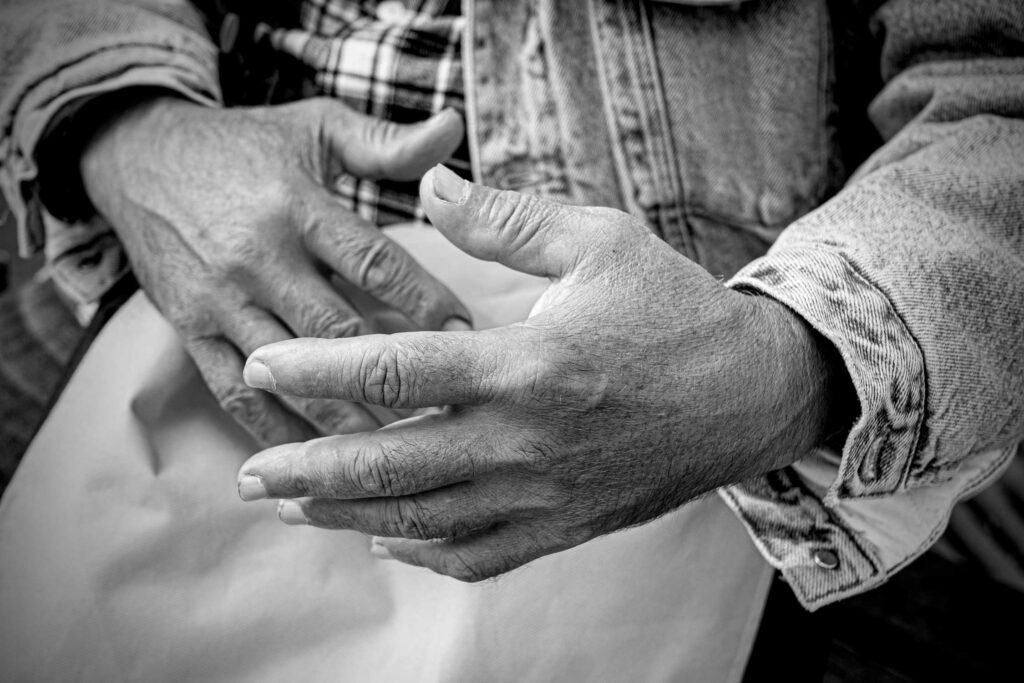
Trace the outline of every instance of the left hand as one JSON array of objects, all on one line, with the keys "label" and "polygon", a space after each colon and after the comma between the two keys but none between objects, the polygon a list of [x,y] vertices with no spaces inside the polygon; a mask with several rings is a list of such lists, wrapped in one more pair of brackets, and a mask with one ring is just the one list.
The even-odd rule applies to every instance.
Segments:
[{"label": "left hand", "polygon": [[712,489],[787,465],[825,439],[829,394],[838,378],[831,348],[785,307],[769,299],[731,291],[624,213],[608,209],[569,207],[525,195],[469,184],[438,166],[422,182],[420,192],[426,213],[446,238],[471,255],[553,280],[526,322],[481,332],[421,332],[330,340],[297,339],[264,346],[249,357],[245,378],[253,386],[301,396],[345,399],[396,408],[448,405],[444,412],[408,419],[379,431],[331,437],[272,448],[253,456],[239,471],[242,498],[285,498],[278,512],[285,522],[357,530],[377,536],[374,552],[471,582],[491,577],[610,532],[651,520]]}]

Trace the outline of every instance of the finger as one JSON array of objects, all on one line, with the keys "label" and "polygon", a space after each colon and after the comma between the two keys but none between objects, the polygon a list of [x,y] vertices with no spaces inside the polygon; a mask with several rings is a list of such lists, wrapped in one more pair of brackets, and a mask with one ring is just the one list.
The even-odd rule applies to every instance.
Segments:
[{"label": "finger", "polygon": [[237,350],[226,340],[210,338],[200,338],[187,342],[186,347],[196,364],[204,380],[221,407],[229,414],[260,443],[265,446],[310,439],[316,436],[315,430],[307,423],[284,408],[274,397],[246,386],[241,380],[242,361]]},{"label": "finger", "polygon": [[620,212],[610,209],[566,206],[534,196],[511,191],[501,191],[465,181],[443,166],[436,166],[423,177],[420,186],[420,196],[425,212],[435,226],[460,249],[480,259],[497,261],[513,269],[539,276],[560,278],[569,274],[592,256],[602,253],[600,245],[625,237],[647,236],[648,232],[642,225]]},{"label": "finger", "polygon": [[244,354],[249,354],[256,348],[264,345],[295,338],[277,318],[264,309],[254,305],[250,304],[236,307],[231,312],[225,311],[221,316],[221,325],[224,329],[225,336]]},{"label": "finger", "polygon": [[402,181],[415,180],[421,177],[430,167],[451,157],[464,137],[464,127],[461,116],[453,109],[447,109],[418,124],[404,125],[358,113],[338,102],[331,101],[323,105],[323,130],[330,150],[344,171],[360,178],[371,179],[385,178]]},{"label": "finger", "polygon": [[463,484],[410,496],[351,500],[338,500],[319,498],[306,498],[294,500],[282,500],[278,510],[279,519],[287,524],[305,524],[321,528],[354,530],[370,535],[418,539],[447,538],[466,535],[488,528],[498,520],[493,503],[473,494],[471,484]]},{"label": "finger", "polygon": [[251,354],[244,370],[245,380],[250,386],[299,396],[336,398],[393,408],[413,408],[446,405],[474,405],[492,401],[544,377],[550,371],[541,354],[532,348],[531,330],[513,326],[480,332],[418,332],[387,335],[368,335],[348,340],[290,340],[263,347]]},{"label": "finger", "polygon": [[305,205],[297,205],[304,215],[296,218],[300,225],[306,226],[304,233],[307,247],[320,260],[349,283],[405,315],[421,329],[469,329],[470,312],[450,289],[433,276],[403,249],[384,235],[372,224],[342,208],[325,195],[318,195]]},{"label": "finger", "polygon": [[286,269],[276,269],[268,265],[268,269],[263,279],[257,286],[257,296],[270,312],[288,325],[293,333],[287,337],[314,337],[331,339],[355,336],[364,332],[364,321],[349,303],[337,293],[311,263],[296,260]]},{"label": "finger", "polygon": [[542,541],[547,535],[543,531],[524,524],[507,523],[475,535],[445,540],[413,540],[401,538],[374,538],[371,549],[373,554],[383,559],[395,559],[407,564],[427,568],[437,573],[467,582],[476,582],[497,576],[519,567],[537,558],[565,548],[556,545],[546,546]]},{"label": "finger", "polygon": [[302,443],[284,444],[253,455],[239,470],[239,489],[245,490],[249,481],[257,479],[263,489],[260,497],[353,499],[406,496],[470,480],[492,466],[480,455],[489,455],[492,449],[485,434],[476,434],[464,427],[461,420],[434,415],[410,419],[400,427],[376,432],[328,437]]},{"label": "finger", "polygon": [[[350,402],[283,396],[278,399],[317,428],[320,434],[327,435],[351,433],[376,429],[383,423],[362,406]],[[250,305],[233,314],[224,316],[225,334],[236,347],[247,354],[263,345],[294,338],[276,317],[264,310]]]}]

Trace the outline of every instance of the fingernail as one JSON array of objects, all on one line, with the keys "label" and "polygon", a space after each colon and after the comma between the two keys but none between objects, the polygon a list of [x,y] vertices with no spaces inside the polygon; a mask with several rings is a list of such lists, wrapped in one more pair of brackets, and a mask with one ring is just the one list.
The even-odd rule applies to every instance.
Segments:
[{"label": "fingernail", "polygon": [[413,411],[413,416],[417,417],[430,415],[441,414],[445,413],[445,407],[441,406],[429,406],[431,407],[418,408]]},{"label": "fingernail", "polygon": [[299,504],[291,500],[281,500],[278,506],[277,513],[280,520],[286,524],[291,525],[308,525],[309,521]]},{"label": "fingernail", "polygon": [[464,204],[470,195],[470,184],[453,172],[444,166],[439,164],[433,168],[433,184],[435,195],[443,201],[460,205]]},{"label": "fingernail", "polygon": [[245,366],[243,372],[243,379],[247,385],[254,388],[272,391],[276,391],[276,383],[268,365],[261,361],[257,360],[250,360]]},{"label": "fingernail", "polygon": [[245,502],[263,499],[269,497],[267,491],[261,477],[254,475],[242,475],[238,481],[238,493],[240,498]]},{"label": "fingernail", "polygon": [[455,316],[448,319],[441,327],[442,331],[469,331],[473,329],[471,323],[463,318]]},{"label": "fingernail", "polygon": [[394,560],[394,557],[386,547],[382,544],[378,538],[374,538],[371,543],[370,553],[379,559],[386,560]]}]

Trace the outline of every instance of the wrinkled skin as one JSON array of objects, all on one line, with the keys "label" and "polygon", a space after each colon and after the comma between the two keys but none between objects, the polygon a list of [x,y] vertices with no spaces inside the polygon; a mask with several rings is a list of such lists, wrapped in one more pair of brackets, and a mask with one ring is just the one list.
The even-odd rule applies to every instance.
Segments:
[{"label": "wrinkled skin", "polygon": [[455,296],[373,226],[345,209],[328,189],[341,172],[365,178],[417,179],[433,164],[449,157],[464,135],[460,116],[448,110],[419,125],[404,127],[358,115],[335,101],[320,98],[274,107],[213,109],[169,96],[136,103],[93,136],[81,161],[83,182],[91,201],[117,232],[143,288],[163,315],[175,326],[218,402],[265,445],[374,428],[388,415],[356,405],[318,400],[278,400],[241,382],[242,359],[259,346],[297,336],[339,338],[366,332],[366,323],[331,283],[336,277],[394,307],[420,329],[467,328],[468,313]]},{"label": "wrinkled skin", "polygon": [[421,197],[430,218],[449,240],[470,254],[553,280],[526,322],[481,332],[421,332],[343,340],[291,340],[261,348],[250,356],[245,370],[248,383],[284,394],[337,398],[393,407],[449,405],[443,413],[410,418],[382,430],[279,446],[254,455],[240,470],[239,489],[243,499],[282,498],[279,514],[285,522],[356,530],[375,535],[374,552],[471,582],[495,576],[537,558],[657,517],[714,488],[787,465],[824,440],[831,425],[826,406],[845,379],[831,348],[785,307],[771,300],[732,291],[655,237],[631,217],[614,210],[562,206],[520,194],[467,184],[439,167],[421,183]]}]

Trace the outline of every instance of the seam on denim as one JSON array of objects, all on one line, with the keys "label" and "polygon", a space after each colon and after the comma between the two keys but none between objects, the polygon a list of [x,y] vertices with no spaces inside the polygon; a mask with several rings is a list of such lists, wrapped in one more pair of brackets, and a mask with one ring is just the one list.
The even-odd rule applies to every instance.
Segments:
[{"label": "seam on denim", "polygon": [[587,8],[590,29],[594,46],[595,63],[598,74],[598,84],[601,90],[605,120],[617,178],[623,209],[642,221],[644,217],[643,212],[636,200],[634,189],[635,185],[628,171],[628,163],[621,145],[617,143],[619,139],[619,127],[607,78],[607,64],[601,45],[600,27],[594,0],[587,0]]},{"label": "seam on denim", "polygon": [[661,169],[666,175],[663,181],[671,199],[671,205],[677,217],[673,222],[672,228],[673,232],[678,232],[687,255],[693,257],[697,256],[692,229],[689,223],[685,197],[686,189],[680,164],[682,158],[678,152],[672,130],[660,63],[654,43],[650,3],[634,0],[637,14],[640,19],[640,29],[642,41],[642,50],[649,69],[640,71],[651,74],[650,85],[659,123],[657,134],[655,138],[655,148],[662,151],[662,160]]},{"label": "seam on denim", "polygon": [[[624,187],[635,190],[626,202],[636,215],[672,247],[695,259],[695,247],[682,188],[681,171],[670,132],[663,86],[656,68],[658,64],[652,41],[649,8],[638,0],[618,0],[613,3],[598,3],[592,0],[588,3],[602,91],[605,96],[614,155],[621,172]],[[644,151],[640,158],[626,150],[620,114],[624,103],[627,108],[638,103],[646,105],[636,124],[628,128],[636,145]],[[640,189],[654,186],[653,201],[639,201],[636,197]],[[656,110],[656,116],[650,115],[651,110]]]},{"label": "seam on denim", "polygon": [[[802,603],[808,606],[820,602],[840,593],[849,591],[855,588],[863,587],[867,588],[885,578],[885,574],[870,562],[873,572],[863,580],[856,577],[837,586],[831,587],[820,593],[812,593],[808,591],[803,583],[791,577],[787,577],[787,583],[796,594]],[[752,541],[762,554],[770,558],[769,563],[786,576],[787,568],[783,566],[782,559],[767,546],[748,521],[748,517],[743,506],[731,491],[723,488],[720,492],[726,499],[732,509],[739,515],[741,523],[745,526]],[[858,545],[858,551],[864,552]],[[844,534],[848,539],[849,534]]]},{"label": "seam on denim", "polygon": [[855,275],[862,279],[864,283],[879,293],[885,300],[904,333],[911,343],[920,361],[921,371],[920,387],[921,399],[919,414],[915,420],[913,445],[909,453],[900,476],[898,487],[903,490],[907,489],[908,482],[913,465],[920,450],[920,441],[922,430],[927,413],[928,397],[928,370],[923,351],[919,342],[915,337],[896,307],[891,296],[881,286],[874,282],[843,254],[831,249],[825,249],[844,261]]},{"label": "seam on denim", "polygon": [[[789,584],[800,597],[802,602],[810,604],[827,600],[853,588],[867,589],[887,579],[926,552],[944,532],[954,505],[970,495],[997,470],[1008,463],[1021,444],[1017,444],[1002,449],[1002,454],[994,459],[990,465],[968,480],[954,498],[939,524],[935,526],[926,538],[900,561],[890,567],[883,567],[877,559],[843,523],[840,518],[823,505],[833,526],[861,552],[873,569],[873,573],[863,580],[857,579],[852,582],[845,582],[820,593],[809,594],[800,582],[790,578]],[[739,500],[730,490],[723,488],[719,492],[739,515],[744,525],[763,554],[769,555],[777,561],[772,564],[782,571],[780,558],[767,547],[753,531],[752,527],[747,521],[748,516]],[[795,477],[797,487],[801,495],[805,494],[822,503],[802,482],[799,477]]]},{"label": "seam on denim", "polygon": [[[872,581],[880,577],[884,580],[888,574],[874,553],[853,534],[821,499],[814,495],[799,476],[790,469],[791,475],[786,478],[791,483],[786,492],[795,491],[801,496],[815,501],[826,516],[830,527],[839,535],[848,540],[858,552],[872,572],[866,577],[862,578],[855,575],[849,581],[845,581],[813,596],[806,592],[799,582],[790,580],[790,584],[807,603],[823,600],[853,588],[866,585],[873,585]],[[759,548],[764,548],[763,553],[775,559],[777,564],[772,565],[785,573],[785,569],[781,565],[783,560],[766,545],[748,520],[750,516],[733,492],[726,488],[721,488],[720,494],[726,496],[739,515],[749,534]],[[781,497],[780,493],[769,487],[771,497],[777,502]],[[783,514],[778,515],[784,519],[787,515]],[[801,547],[808,544],[800,543]]]},{"label": "seam on denim", "polygon": [[838,515],[811,491],[800,476],[793,471],[792,481],[796,484],[789,489],[795,488],[801,495],[810,498],[818,503],[825,512],[831,524],[853,544],[871,567],[874,573],[884,573],[879,560],[874,555],[860,540],[843,525]]},{"label": "seam on denim", "polygon": [[477,62],[475,40],[477,18],[476,13],[476,3],[472,0],[461,0],[462,15],[466,18],[463,23],[462,48],[463,84],[467,143],[469,151],[471,177],[477,183],[483,182],[480,161],[480,149],[477,94],[476,81]]},{"label": "seam on denim", "polygon": [[830,179],[827,171],[829,163],[829,151],[826,147],[827,110],[830,103],[833,66],[833,51],[831,30],[827,2],[817,2],[815,6],[817,13],[820,39],[819,46],[819,62],[816,105],[817,105],[816,149],[818,153],[818,185],[815,195],[820,200],[829,185]]}]

